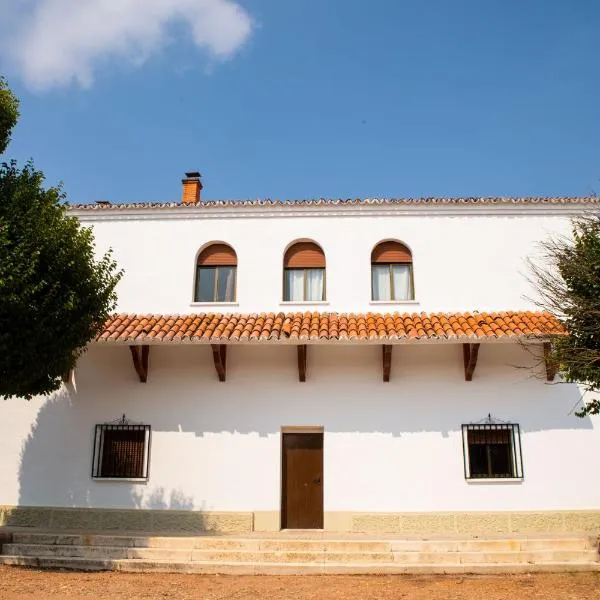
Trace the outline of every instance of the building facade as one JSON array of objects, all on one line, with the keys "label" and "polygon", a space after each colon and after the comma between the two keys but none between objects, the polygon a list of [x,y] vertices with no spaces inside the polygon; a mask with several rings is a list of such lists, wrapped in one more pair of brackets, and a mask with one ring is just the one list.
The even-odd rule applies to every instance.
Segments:
[{"label": "building facade", "polygon": [[434,199],[414,201],[201,202],[199,179],[193,173],[185,179],[182,204],[71,206],[71,213],[93,229],[99,255],[111,246],[125,275],[118,288],[119,312],[87,351],[61,390],[50,397],[0,402],[0,524],[62,528],[153,530],[275,531],[284,528],[417,533],[489,533],[600,530],[600,475],[592,460],[600,451],[600,419],[573,415],[582,400],[579,386],[563,383],[544,359],[545,336],[558,325],[535,308],[527,264],[548,236],[569,233],[570,218],[598,205],[594,199]]}]

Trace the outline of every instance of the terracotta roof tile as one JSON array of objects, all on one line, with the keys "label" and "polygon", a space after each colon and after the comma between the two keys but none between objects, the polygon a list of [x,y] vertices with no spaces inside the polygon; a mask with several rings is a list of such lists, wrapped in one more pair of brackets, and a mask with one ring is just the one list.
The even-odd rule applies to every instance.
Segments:
[{"label": "terracotta roof tile", "polygon": [[507,337],[542,337],[563,332],[560,324],[548,313],[523,311],[495,313],[423,313],[419,314],[379,313],[356,314],[307,312],[303,313],[220,314],[166,315],[149,315],[119,314],[111,317],[96,340],[105,343],[174,343],[185,341],[200,343],[279,342],[335,342],[341,340],[381,342],[400,340],[492,340]]},{"label": "terracotta roof tile", "polygon": [[366,205],[419,205],[423,206],[456,205],[551,205],[585,204],[594,205],[600,204],[600,198],[596,197],[424,197],[420,198],[381,198],[359,199],[325,198],[293,200],[264,199],[228,200],[201,201],[197,204],[187,205],[174,202],[101,203],[72,204],[67,207],[71,210],[102,211],[114,211],[132,209],[164,209],[207,210],[223,208],[251,208],[270,207],[295,208],[306,206],[311,207]]}]

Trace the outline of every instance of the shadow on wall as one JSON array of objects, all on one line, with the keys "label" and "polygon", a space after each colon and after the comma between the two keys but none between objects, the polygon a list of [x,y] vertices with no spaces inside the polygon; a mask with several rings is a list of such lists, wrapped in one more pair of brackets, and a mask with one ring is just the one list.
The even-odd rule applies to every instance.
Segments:
[{"label": "shadow on wall", "polygon": [[[295,347],[236,347],[228,349],[227,382],[218,382],[209,346],[151,347],[148,382],[142,385],[136,377],[127,346],[93,347],[81,360],[76,373],[77,392],[63,388],[48,400],[35,399],[41,406],[21,453],[19,504],[24,506],[111,507],[191,510],[199,508],[194,497],[203,497],[202,468],[210,468],[209,461],[198,467],[198,447],[193,440],[204,437],[203,452],[222,452],[230,436],[243,436],[235,452],[255,452],[251,439],[277,436],[282,425],[322,425],[329,433],[383,434],[394,438],[422,432],[443,437],[460,430],[461,424],[480,421],[490,414],[498,419],[519,423],[524,433],[556,429],[592,429],[592,420],[576,418],[571,412],[580,399],[575,385],[547,385],[513,365],[526,364],[532,358],[517,345],[501,344],[482,346],[473,382],[464,382],[462,350],[460,345],[398,346],[393,350],[391,382],[382,382],[380,346],[308,347],[307,383],[299,383]],[[144,485],[122,482],[91,481],[92,445],[95,424],[116,420],[124,413],[130,420],[152,425],[152,451],[149,483]],[[152,486],[152,462],[162,460],[161,486]],[[195,480],[193,496],[180,486],[186,478]],[[218,460],[236,460],[232,454]],[[210,446],[217,437],[219,445]]]},{"label": "shadow on wall", "polygon": [[187,496],[180,490],[173,490],[169,493],[165,492],[164,487],[160,486],[153,489],[147,498],[135,490],[131,491],[137,508],[145,508],[157,510],[163,510],[167,509],[178,510],[192,510],[194,506],[193,496]]},{"label": "shadow on wall", "polygon": [[[20,484],[19,505],[28,506],[40,505],[70,507],[91,507],[104,505],[106,499],[110,496],[110,503],[121,508],[132,508],[190,510],[194,508],[194,498],[185,494],[180,488],[165,492],[164,487],[149,487],[124,481],[110,484],[110,489],[101,483],[92,481],[91,474],[93,427],[85,426],[85,408],[76,402],[77,394],[64,387],[42,404],[30,433],[23,445],[20,460],[19,480]],[[45,499],[54,499],[50,503]]]},{"label": "shadow on wall", "polygon": [[482,420],[489,414],[503,420],[518,420],[528,432],[555,429],[591,429],[590,418],[580,419],[572,414],[582,398],[576,385],[546,384],[535,366],[536,358],[516,343],[482,346],[473,380],[465,383],[462,345],[397,345],[393,351],[390,383],[382,382],[381,346],[339,347],[308,346],[307,382],[298,382],[296,347],[248,346],[228,348],[227,382],[218,383],[210,347],[151,347],[148,384],[139,384],[133,371],[127,347],[96,348],[89,358],[94,364],[81,369],[81,386],[76,402],[102,404],[116,419],[123,411],[151,423],[154,431],[188,432],[201,437],[211,433],[254,434],[266,436],[278,433],[282,425],[323,425],[331,432],[387,433],[393,436],[421,432],[437,432],[443,435],[460,429],[461,424]]}]

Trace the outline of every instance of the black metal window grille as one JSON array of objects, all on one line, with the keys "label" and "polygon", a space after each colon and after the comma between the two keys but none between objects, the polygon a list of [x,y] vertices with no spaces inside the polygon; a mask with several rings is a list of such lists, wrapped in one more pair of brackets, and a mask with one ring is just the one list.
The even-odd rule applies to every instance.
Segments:
[{"label": "black metal window grille", "polygon": [[464,473],[466,479],[485,479],[504,478],[519,479],[523,477],[523,467],[519,424],[469,424],[462,426],[463,441]]},{"label": "black metal window grille", "polygon": [[139,425],[121,423],[117,424],[100,424],[95,427],[92,478],[137,479],[147,480],[149,471],[149,459],[151,435],[151,427],[147,425]]}]

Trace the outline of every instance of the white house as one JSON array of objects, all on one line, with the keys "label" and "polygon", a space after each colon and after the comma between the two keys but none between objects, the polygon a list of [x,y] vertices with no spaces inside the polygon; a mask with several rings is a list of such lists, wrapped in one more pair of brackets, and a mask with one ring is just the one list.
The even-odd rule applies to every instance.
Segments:
[{"label": "white house", "polygon": [[0,401],[0,525],[34,525],[56,529],[270,531],[286,528],[418,533],[490,533],[600,530],[600,473],[593,460],[600,455],[600,418],[573,415],[581,399],[578,386],[564,383],[544,361],[544,336],[558,325],[534,307],[526,260],[536,254],[540,240],[569,231],[569,219],[600,203],[590,198],[506,198],[201,202],[199,175],[186,176],[182,203],[76,205],[69,212],[94,230],[99,255],[111,247],[125,275],[118,288],[119,312],[79,362],[72,378],[53,397]]}]

